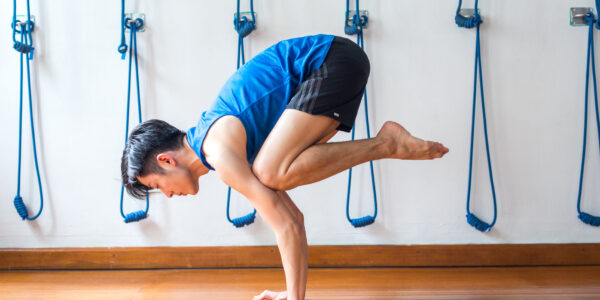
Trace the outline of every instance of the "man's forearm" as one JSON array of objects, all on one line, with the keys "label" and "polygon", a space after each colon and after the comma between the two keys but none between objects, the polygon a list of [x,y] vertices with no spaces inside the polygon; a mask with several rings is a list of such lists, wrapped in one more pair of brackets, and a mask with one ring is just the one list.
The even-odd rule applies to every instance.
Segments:
[{"label": "man's forearm", "polygon": [[303,225],[298,223],[292,223],[276,233],[277,242],[279,248],[286,277],[287,292],[289,300],[304,299],[305,294],[308,268],[308,253],[306,235],[305,230]]},{"label": "man's forearm", "polygon": [[267,187],[255,176],[246,158],[246,137],[243,125],[237,118],[229,119],[225,116],[220,120],[236,120],[233,123],[219,127],[222,131],[211,129],[206,138],[203,148],[208,161],[215,169],[220,178],[227,184],[249,199],[268,225],[272,228],[276,236],[281,255],[285,273],[288,295],[288,299],[303,299],[305,293],[308,263],[307,259],[308,254],[306,237],[302,214],[291,201],[285,192],[279,193]]}]

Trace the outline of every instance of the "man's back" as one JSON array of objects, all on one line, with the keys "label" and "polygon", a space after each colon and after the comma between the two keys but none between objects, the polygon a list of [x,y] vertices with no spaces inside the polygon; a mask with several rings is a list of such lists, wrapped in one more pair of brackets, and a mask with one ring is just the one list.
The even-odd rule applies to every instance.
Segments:
[{"label": "man's back", "polygon": [[209,110],[203,113],[196,127],[189,129],[187,133],[188,142],[207,167],[212,168],[201,151],[207,132],[216,120],[226,115],[233,115],[241,121],[245,129],[247,136],[246,150],[248,162],[252,164],[261,146],[286,107],[287,103],[300,83],[313,71],[323,63],[333,39],[332,35],[317,35],[282,41],[272,46],[256,56],[232,75],[224,85],[215,101]]}]

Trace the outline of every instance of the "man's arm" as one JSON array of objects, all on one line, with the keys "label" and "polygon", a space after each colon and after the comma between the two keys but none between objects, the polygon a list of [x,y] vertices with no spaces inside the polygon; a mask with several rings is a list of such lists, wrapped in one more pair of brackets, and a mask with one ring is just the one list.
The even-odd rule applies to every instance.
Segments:
[{"label": "man's arm", "polygon": [[203,149],[207,159],[217,172],[220,178],[228,185],[241,193],[250,200],[259,213],[275,233],[286,277],[288,299],[304,299],[308,265],[308,254],[306,236],[301,213],[294,205],[290,205],[276,192],[265,186],[257,179],[247,161],[246,154],[246,135],[244,127],[238,119],[234,117],[226,116],[217,121],[210,130],[204,143]]}]

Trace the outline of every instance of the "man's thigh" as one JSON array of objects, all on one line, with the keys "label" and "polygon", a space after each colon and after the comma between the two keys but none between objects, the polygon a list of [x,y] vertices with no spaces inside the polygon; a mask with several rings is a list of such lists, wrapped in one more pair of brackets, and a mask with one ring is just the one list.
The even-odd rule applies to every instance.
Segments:
[{"label": "man's thigh", "polygon": [[337,132],[336,128],[340,125],[340,122],[329,117],[317,115],[313,115],[294,109],[286,109],[281,116],[263,144],[254,162],[255,169],[268,170],[277,174],[285,174],[289,167],[299,154],[314,144],[325,142]]}]

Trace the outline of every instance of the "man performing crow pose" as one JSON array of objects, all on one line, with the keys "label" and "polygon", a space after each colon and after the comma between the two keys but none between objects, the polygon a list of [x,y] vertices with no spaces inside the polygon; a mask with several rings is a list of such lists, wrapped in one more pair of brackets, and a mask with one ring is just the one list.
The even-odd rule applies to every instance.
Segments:
[{"label": "man performing crow pose", "polygon": [[197,194],[199,177],[213,169],[225,183],[245,196],[275,233],[285,273],[287,290],[283,292],[265,291],[254,299],[304,299],[308,267],[308,251],[303,216],[285,191],[322,180],[364,162],[388,158],[418,160],[440,158],[449,151],[442,144],[414,137],[398,123],[387,120],[374,138],[353,141],[326,143],[340,130],[348,132],[353,126],[370,70],[369,60],[360,47],[348,39],[329,35],[316,35],[281,41],[260,53],[234,73],[225,84],[210,109],[202,114],[197,125],[184,132],[160,120],[149,120],[139,125],[132,131],[123,153],[121,166],[123,183],[129,193],[138,198],[144,197],[147,189],[159,189],[167,196]]}]

